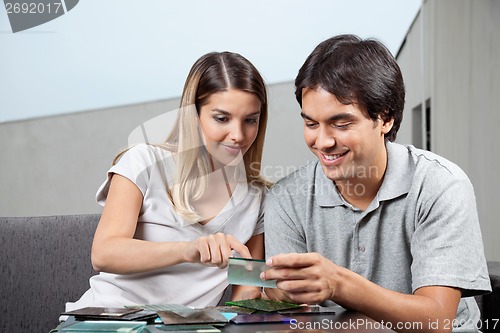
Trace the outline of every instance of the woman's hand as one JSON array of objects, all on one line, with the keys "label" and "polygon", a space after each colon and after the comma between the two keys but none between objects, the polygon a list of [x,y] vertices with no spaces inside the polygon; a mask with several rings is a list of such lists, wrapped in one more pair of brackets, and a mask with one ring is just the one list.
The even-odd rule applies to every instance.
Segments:
[{"label": "woman's hand", "polygon": [[262,298],[271,300],[292,303],[296,303],[291,299],[285,295],[283,291],[277,288],[264,288],[264,297],[262,297]]},{"label": "woman's hand", "polygon": [[259,299],[265,297],[265,295],[261,292],[261,288],[259,287],[247,286],[233,285],[232,290],[232,301],[251,299]]},{"label": "woman's hand", "polygon": [[228,265],[228,258],[232,256],[232,251],[235,250],[242,258],[252,258],[249,249],[243,244],[233,237],[233,236],[221,233],[210,235],[205,237],[201,237],[191,242],[187,243],[187,248],[185,252],[185,258],[186,262],[199,263],[209,266],[216,266],[220,268],[226,268]]}]

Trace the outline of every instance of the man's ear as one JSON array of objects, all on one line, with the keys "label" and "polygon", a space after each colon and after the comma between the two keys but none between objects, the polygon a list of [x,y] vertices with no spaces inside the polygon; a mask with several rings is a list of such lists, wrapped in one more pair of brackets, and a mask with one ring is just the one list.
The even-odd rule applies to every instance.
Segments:
[{"label": "man's ear", "polygon": [[379,118],[381,122],[382,120],[382,125],[381,130],[383,134],[387,134],[392,128],[394,123],[394,118],[390,118],[389,120],[385,120],[380,117]]}]

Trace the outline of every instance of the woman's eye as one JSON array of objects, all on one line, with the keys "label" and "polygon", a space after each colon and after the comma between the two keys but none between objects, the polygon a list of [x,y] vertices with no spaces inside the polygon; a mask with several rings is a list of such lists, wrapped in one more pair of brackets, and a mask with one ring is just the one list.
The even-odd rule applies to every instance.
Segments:
[{"label": "woman's eye", "polygon": [[227,121],[228,119],[227,117],[223,116],[216,116],[212,118],[217,122],[221,122],[222,123]]},{"label": "woman's eye", "polygon": [[258,118],[249,118],[245,120],[247,121],[245,122],[252,124],[256,124],[258,122]]}]

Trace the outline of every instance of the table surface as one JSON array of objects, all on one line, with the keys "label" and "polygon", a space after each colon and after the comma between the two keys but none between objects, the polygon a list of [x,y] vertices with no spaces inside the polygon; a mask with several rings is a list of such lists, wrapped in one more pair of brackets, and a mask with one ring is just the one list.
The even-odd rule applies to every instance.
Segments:
[{"label": "table surface", "polygon": [[252,324],[238,325],[231,323],[225,326],[221,331],[233,333],[262,332],[273,332],[288,333],[305,331],[309,332],[313,331],[320,332],[357,332],[355,333],[371,332],[375,333],[396,332],[383,326],[378,322],[358,312],[346,310],[339,306],[335,306],[335,314],[326,314],[320,315],[302,314],[286,315],[292,319],[291,323],[281,324]]},{"label": "table surface", "polygon": [[[289,323],[242,324],[237,325],[230,322],[223,327],[217,327],[221,332],[228,333],[242,333],[257,332],[280,333],[321,332],[334,332],[377,333],[396,332],[390,329],[358,312],[346,310],[339,306],[335,306],[335,314],[324,314],[320,315],[302,314],[286,315],[293,320]],[[168,330],[162,329],[162,325],[149,324],[141,333],[164,333],[172,330]],[[66,324],[75,321],[71,316]]]},{"label": "table surface", "polygon": [[[254,324],[238,324],[230,323],[222,327],[218,327],[223,333],[239,333],[260,332],[279,333],[320,332],[354,332],[358,333],[369,332],[377,333],[396,332],[371,319],[358,312],[346,310],[339,306],[335,306],[335,314],[324,314],[320,315],[304,314],[286,315],[293,320],[289,323],[276,323]],[[146,332],[154,333],[167,332],[164,330],[155,328],[155,325],[148,325]]]}]

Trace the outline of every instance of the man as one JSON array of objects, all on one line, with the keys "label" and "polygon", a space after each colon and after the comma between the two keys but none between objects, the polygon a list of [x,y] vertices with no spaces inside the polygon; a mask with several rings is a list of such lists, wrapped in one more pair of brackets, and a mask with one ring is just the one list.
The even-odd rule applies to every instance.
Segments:
[{"label": "man", "polygon": [[265,289],[270,299],[312,304],[330,300],[344,307],[359,311],[400,331],[414,323],[420,332],[453,330],[478,331],[479,310],[472,296],[491,291],[486,265],[473,189],[469,179],[458,166],[433,153],[394,143],[402,118],[404,103],[404,85],[399,66],[385,46],[374,40],[364,40],[352,35],[340,35],[320,43],[306,60],[296,79],[296,97],[302,109],[305,142],[319,160],[305,166],[277,183],[266,200],[265,222],[266,256],[272,268],[262,274],[263,279],[277,279],[277,289]]}]

